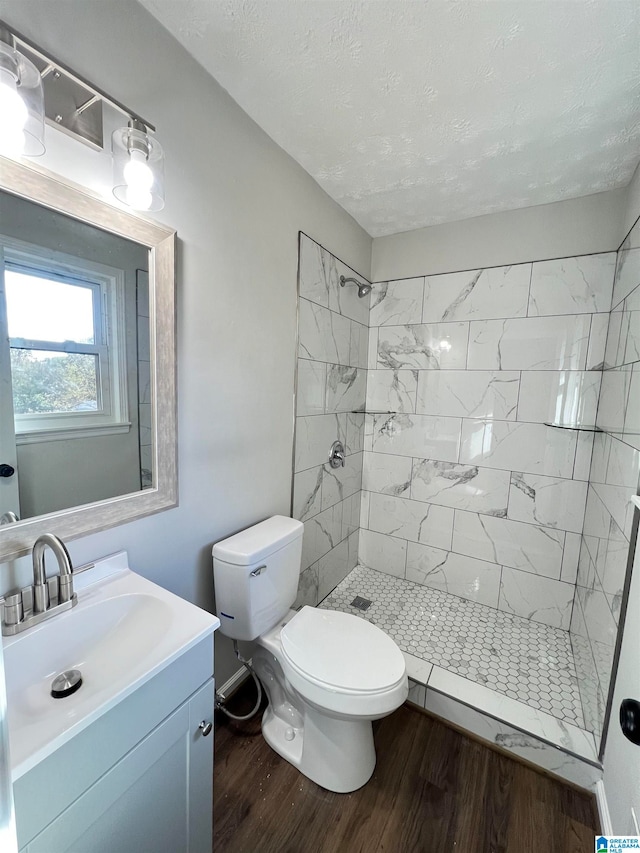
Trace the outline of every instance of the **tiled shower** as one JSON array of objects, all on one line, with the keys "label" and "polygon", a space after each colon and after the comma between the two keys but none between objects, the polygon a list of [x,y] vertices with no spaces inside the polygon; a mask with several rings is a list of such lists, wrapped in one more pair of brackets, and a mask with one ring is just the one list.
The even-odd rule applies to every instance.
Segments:
[{"label": "tiled shower", "polygon": [[[407,653],[599,736],[601,730],[629,543],[629,513],[621,504],[638,482],[640,452],[631,413],[640,411],[638,360],[640,257],[636,228],[621,251],[436,275],[376,283],[370,296],[359,300],[356,289],[340,288],[338,276],[354,274],[308,237],[300,235],[298,383],[293,511],[305,524],[304,560],[298,603],[318,604],[340,583],[325,605],[349,610],[351,597],[377,588],[377,599],[366,616],[384,627]],[[347,441],[347,465],[336,472],[326,464],[328,450],[335,437]],[[473,641],[464,625],[478,624]],[[516,647],[498,639],[518,635]],[[445,626],[442,613],[455,612]]]},{"label": "tiled shower", "polygon": [[[355,286],[339,287],[339,275],[353,276],[354,272],[305,235],[301,233],[299,257],[299,332],[296,402],[296,433],[294,459],[293,515],[304,522],[303,557],[298,603],[318,604],[356,565],[358,558],[358,532],[360,525],[368,331],[369,297],[359,298]],[[341,440],[347,454],[347,464],[340,468],[330,468],[327,451],[335,440]]]},{"label": "tiled shower", "polygon": [[[378,406],[399,411],[397,415],[374,415],[366,422],[363,527],[360,550],[363,562],[374,569],[391,562],[405,578],[559,628],[569,629],[593,434],[545,426],[545,422],[594,423],[604,349],[608,308],[613,285],[615,253],[395,281],[374,290],[370,333],[368,395]],[[402,400],[394,393],[397,386],[404,389]]]},{"label": "tiled shower", "polygon": [[632,510],[629,495],[638,490],[640,466],[640,222],[637,222],[623,243],[618,253],[596,424],[599,430],[595,433],[588,488],[584,528],[578,567],[577,584],[571,623],[571,633],[587,729],[602,731],[625,583],[630,574]]}]

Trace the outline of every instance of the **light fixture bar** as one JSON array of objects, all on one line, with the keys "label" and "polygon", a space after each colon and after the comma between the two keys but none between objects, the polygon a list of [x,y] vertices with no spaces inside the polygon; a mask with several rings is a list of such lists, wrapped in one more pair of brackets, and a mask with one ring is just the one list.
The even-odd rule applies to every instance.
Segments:
[{"label": "light fixture bar", "polygon": [[[103,121],[103,103],[107,104],[126,117],[128,126],[112,131],[111,148],[114,180],[112,193],[122,203],[136,210],[155,211],[164,208],[164,154],[161,143],[148,132],[156,129],[151,123],[48,54],[30,40],[0,20],[0,84],[3,94],[3,114],[0,126],[0,152],[8,152],[8,156],[36,156],[44,152],[44,121],[98,151],[104,148]],[[24,150],[28,140],[37,151]]]},{"label": "light fixture bar", "polygon": [[77,113],[81,114],[96,103],[101,100],[101,96],[96,94],[91,97],[83,104],[77,108]]},{"label": "light fixture bar", "polygon": [[[4,31],[8,32],[32,61],[37,60],[42,78],[48,90],[50,81],[55,80],[59,87],[63,86],[62,77],[66,78],[75,85],[69,88],[72,94],[66,92],[63,98],[66,113],[77,112],[79,117],[101,102],[106,103],[128,118],[134,119],[144,125],[148,130],[155,131],[154,125],[116,99],[52,56],[0,18],[0,34],[5,35]],[[63,124],[65,117],[59,108],[55,114],[46,118],[52,125],[69,132],[94,147],[103,148],[102,141],[97,145],[95,132],[89,139],[82,136],[82,124],[68,117],[74,129],[69,129]],[[77,104],[78,96],[85,89],[85,96]],[[62,121],[58,120],[58,116],[62,116]]]}]

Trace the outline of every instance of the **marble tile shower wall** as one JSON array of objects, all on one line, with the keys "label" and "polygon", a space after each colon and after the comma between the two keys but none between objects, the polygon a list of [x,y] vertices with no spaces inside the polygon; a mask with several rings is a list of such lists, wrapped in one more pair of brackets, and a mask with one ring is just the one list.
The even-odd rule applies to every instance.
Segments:
[{"label": "marble tile shower wall", "polygon": [[602,385],[596,423],[603,432],[596,433],[587,496],[584,532],[581,543],[575,600],[571,625],[571,634],[587,726],[596,732],[601,732],[607,698],[631,538],[632,508],[628,497],[638,491],[640,471],[640,223],[638,221],[621,247],[618,255],[602,377]]},{"label": "marble tile shower wall", "polygon": [[[294,456],[293,516],[304,522],[303,557],[297,605],[319,603],[357,564],[362,475],[368,334],[369,296],[360,298],[355,285],[339,286],[340,275],[367,281],[302,233],[299,248],[299,306],[295,445]],[[334,469],[328,463],[328,450],[335,440],[342,441],[347,454],[345,467]]]},{"label": "marble tile shower wall", "polygon": [[595,421],[615,269],[615,252],[378,283],[372,291],[366,408],[374,413],[366,416],[359,560],[366,566],[563,629],[569,629],[578,565],[594,434],[545,426],[544,422],[587,423]]}]

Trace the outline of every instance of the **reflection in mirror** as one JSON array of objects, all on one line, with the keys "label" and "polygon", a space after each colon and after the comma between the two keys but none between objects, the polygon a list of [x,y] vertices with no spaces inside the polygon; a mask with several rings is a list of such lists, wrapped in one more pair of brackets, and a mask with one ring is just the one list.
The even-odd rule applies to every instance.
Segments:
[{"label": "reflection in mirror", "polygon": [[153,484],[150,373],[149,251],[146,247],[11,194],[0,192],[0,518],[4,523],[33,517],[144,490]]},{"label": "reflection in mirror", "polygon": [[[67,541],[177,506],[175,298],[175,230],[116,208],[89,191],[47,171],[0,157],[0,234],[4,234],[1,263],[3,345],[0,349],[0,504],[0,561],[12,560],[29,552],[40,535],[51,532]],[[20,298],[27,283],[31,310],[48,298],[63,315],[54,320],[47,306],[41,323],[22,311]],[[4,255],[14,278],[7,301]],[[11,484],[19,484],[10,502],[3,499]],[[14,408],[12,357],[16,368],[16,404]],[[119,440],[124,436],[132,440],[126,448]],[[7,310],[12,310],[11,333]],[[20,511],[3,509],[15,505]]]}]

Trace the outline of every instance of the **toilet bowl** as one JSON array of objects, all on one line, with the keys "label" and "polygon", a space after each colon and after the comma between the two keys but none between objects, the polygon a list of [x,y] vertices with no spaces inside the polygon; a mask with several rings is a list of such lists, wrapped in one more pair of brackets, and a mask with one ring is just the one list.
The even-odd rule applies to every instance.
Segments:
[{"label": "toilet bowl", "polygon": [[290,611],[283,623],[260,637],[253,658],[255,668],[269,697],[269,705],[263,717],[262,732],[270,746],[309,778],[328,790],[344,793],[355,790],[365,784],[373,773],[376,759],[371,721],[386,716],[398,708],[407,698],[408,687],[404,659],[398,647],[384,632],[357,616],[329,610],[319,610],[307,606],[298,612]]},{"label": "toilet bowl", "polygon": [[302,537],[302,523],[278,515],[214,546],[214,577],[217,607],[222,632],[235,639],[253,641],[253,664],[270,701],[262,719],[262,732],[269,746],[316,783],[329,790],[342,793],[353,791],[365,784],[372,775],[376,760],[371,721],[393,713],[407,698],[408,686],[404,657],[392,639],[377,627],[355,615],[305,606],[297,612],[290,609],[297,593]]}]

